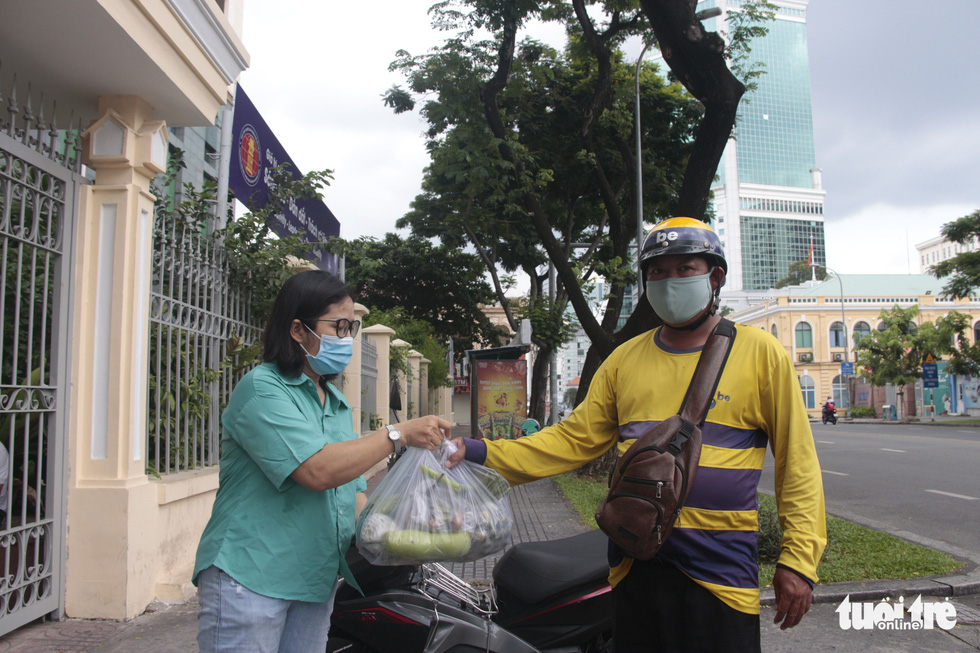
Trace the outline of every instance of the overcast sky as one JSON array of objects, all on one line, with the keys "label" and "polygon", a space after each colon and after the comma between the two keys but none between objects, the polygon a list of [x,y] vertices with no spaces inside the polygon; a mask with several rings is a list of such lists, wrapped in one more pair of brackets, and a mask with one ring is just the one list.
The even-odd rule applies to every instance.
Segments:
[{"label": "overcast sky", "polygon": [[[823,169],[828,265],[841,273],[918,273],[915,245],[938,234],[941,225],[980,208],[980,46],[975,32],[980,23],[980,0],[810,0],[807,19],[817,166]],[[396,116],[380,102],[384,90],[403,79],[387,69],[399,48],[417,55],[438,44],[445,35],[431,29],[426,11],[433,0],[378,0],[368,3],[303,0],[286,2],[246,1],[243,38],[252,62],[239,80],[301,171],[333,169],[336,176],[324,199],[342,224],[342,237],[383,236],[407,210],[418,189],[427,160],[421,134],[423,126],[416,113]],[[553,28],[539,37],[559,39],[560,31]]]}]

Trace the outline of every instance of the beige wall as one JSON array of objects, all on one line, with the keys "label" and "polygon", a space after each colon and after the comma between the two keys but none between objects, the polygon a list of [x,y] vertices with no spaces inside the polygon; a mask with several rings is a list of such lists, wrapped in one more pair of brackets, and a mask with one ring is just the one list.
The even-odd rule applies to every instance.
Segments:
[{"label": "beige wall", "polygon": [[[833,381],[840,373],[840,361],[834,361],[834,354],[845,354],[844,347],[830,347],[829,330],[833,323],[842,321],[840,297],[785,296],[772,299],[762,305],[735,313],[729,318],[750,326],[762,328],[771,333],[775,324],[777,338],[793,359],[798,374],[808,376],[814,381],[817,407],[809,411],[814,418],[820,416],[820,404],[833,394]],[[974,323],[980,318],[980,305],[969,300],[946,301],[933,295],[922,295],[917,298],[919,311],[916,322],[920,324],[933,321],[954,310],[972,316]],[[847,342],[846,359],[854,362],[853,336],[855,323],[866,322],[872,331],[878,327],[881,309],[891,309],[892,305],[863,304],[846,301],[843,318],[846,325]],[[811,326],[813,347],[799,349],[796,344],[796,326],[804,321]],[[811,362],[801,362],[800,354],[812,354]],[[971,330],[967,335],[972,342],[974,336]],[[844,297],[849,300],[856,298]]]}]

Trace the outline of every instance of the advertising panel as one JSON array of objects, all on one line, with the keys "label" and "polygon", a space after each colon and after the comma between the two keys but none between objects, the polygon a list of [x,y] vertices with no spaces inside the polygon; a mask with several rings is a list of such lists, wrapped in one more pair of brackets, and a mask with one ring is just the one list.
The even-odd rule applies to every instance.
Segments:
[{"label": "advertising panel", "polygon": [[[239,201],[250,207],[263,207],[271,194],[271,169],[287,163],[294,178],[298,179],[303,176],[239,84],[236,91],[233,125],[234,139],[229,174],[229,187]],[[306,242],[321,242],[330,237],[339,236],[340,223],[323,201],[316,198],[292,198],[285,209],[274,216],[272,227],[277,234],[284,237],[302,232]],[[313,255],[319,268],[337,273],[336,257],[323,249],[314,249]]]},{"label": "advertising panel", "polygon": [[474,435],[490,440],[520,438],[522,425],[527,417],[527,360],[489,360],[475,362],[478,393],[477,424]]}]

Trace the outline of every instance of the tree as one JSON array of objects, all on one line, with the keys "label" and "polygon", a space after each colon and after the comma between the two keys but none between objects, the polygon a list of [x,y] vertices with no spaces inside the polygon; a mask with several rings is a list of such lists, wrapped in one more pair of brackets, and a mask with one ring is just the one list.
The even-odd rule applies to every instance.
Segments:
[{"label": "tree", "polygon": [[970,315],[953,311],[935,320],[935,323],[923,323],[918,331],[923,338],[923,349],[938,357],[944,357],[947,361],[945,371],[950,374],[980,376],[980,343],[971,343],[967,333],[971,328],[973,319]]},{"label": "tree", "polygon": [[[428,387],[433,388],[449,386],[453,383],[447,360],[447,350],[438,340],[431,324],[425,321],[407,316],[402,306],[389,309],[374,309],[366,316],[364,322],[365,327],[377,324],[381,324],[394,330],[398,338],[410,343],[411,347],[430,361],[428,372]],[[390,352],[389,367],[402,371],[407,376],[410,372],[408,361],[405,357],[405,352],[393,347]]]},{"label": "tree", "polygon": [[857,357],[857,364],[864,369],[865,375],[874,386],[883,386],[887,384],[906,385],[921,377],[921,363],[926,352],[922,347],[922,339],[917,337],[918,327],[913,319],[919,314],[917,306],[906,309],[896,306],[891,309],[882,309],[879,317],[884,328],[874,330],[860,339],[855,346]]},{"label": "tree", "polygon": [[789,264],[788,275],[774,284],[777,289],[789,286],[799,285],[815,277],[818,280],[823,280],[827,278],[826,268],[819,266],[811,267],[807,261],[797,261]]},{"label": "tree", "polygon": [[[721,35],[706,30],[702,23],[703,14],[696,12],[697,2],[689,0],[641,0],[641,4],[656,37],[659,48],[672,72],[693,97],[697,98],[704,107],[704,115],[699,125],[691,156],[688,161],[677,207],[677,215],[703,218],[706,214],[710,190],[722,154],[734,127],[738,105],[747,88],[744,79],[752,80],[761,70],[745,70],[742,64],[750,49],[751,39],[766,35],[767,30],[762,23],[773,18],[775,6],[766,1],[742,3],[741,11],[730,11],[729,20],[732,25],[727,46]],[[741,73],[743,80],[738,79],[729,66],[730,62],[737,73]]]},{"label": "tree", "polygon": [[[579,395],[583,397],[594,369],[619,343],[658,324],[647,302],[641,302],[621,333],[615,332],[626,288],[636,271],[629,254],[637,229],[632,187],[635,171],[632,65],[625,63],[618,47],[628,35],[649,33],[646,17],[637,2],[605,2],[587,7],[586,0],[558,1],[473,0],[441,3],[433,8],[434,22],[442,29],[457,29],[457,36],[427,56],[414,57],[402,51],[391,67],[405,72],[409,89],[392,88],[384,101],[397,112],[414,109],[415,97],[426,97],[421,112],[430,125],[427,133],[433,160],[416,209],[434,225],[455,232],[454,238],[473,245],[487,263],[511,271],[540,265],[543,257],[554,269],[557,280],[554,297],[547,302],[554,323],[563,312],[566,300],[592,343]],[[734,111],[743,90],[713,94],[715,69],[706,75],[689,72],[677,75],[702,103],[716,109],[723,94],[731,110],[727,128],[719,131],[717,118],[696,130],[702,107],[655,75],[655,66],[645,65],[642,73],[644,213],[654,219],[682,213],[703,218],[710,184],[734,121]],[[569,43],[561,55],[537,42],[516,38],[524,23],[533,18],[566,21]],[[667,47],[668,62],[676,72],[685,64],[722,66],[727,74],[725,43],[714,34],[719,50],[694,56],[683,48]],[[690,21],[681,25],[660,15],[660,8],[643,6],[662,46],[674,35],[690,39],[692,24],[701,22],[688,10]],[[605,313],[595,317],[581,283],[595,270],[611,284]],[[531,305],[540,305],[543,273],[533,272]],[[707,177],[689,188],[687,180],[701,174],[708,169]],[[547,353],[562,343],[536,342]],[[673,0],[662,4],[690,7],[688,1]],[[478,41],[474,35],[489,31],[493,38]],[[663,19],[658,29],[653,14]]]},{"label": "tree", "polygon": [[896,306],[891,309],[883,309],[879,316],[884,328],[874,331],[860,339],[855,346],[858,365],[872,384],[879,387],[888,384],[903,386],[922,377],[922,363],[928,353],[936,357],[948,356],[949,360],[946,369],[948,373],[976,375],[980,374],[980,345],[970,343],[965,331],[970,327],[972,320],[971,316],[953,311],[933,322],[916,325],[915,320],[919,313],[918,308],[914,306],[906,309]]},{"label": "tree", "polygon": [[969,297],[980,284],[980,250],[976,249],[976,244],[980,238],[980,209],[968,215],[946,224],[941,229],[942,235],[949,241],[965,246],[966,250],[959,253],[952,258],[941,262],[932,267],[932,271],[938,279],[950,277],[942,292],[948,297],[959,298]]},{"label": "tree", "polygon": [[483,276],[484,266],[477,256],[446,245],[435,245],[425,238],[414,236],[404,239],[390,232],[383,239],[361,238],[346,244],[344,249],[346,256],[346,279],[360,302],[372,310],[391,311],[398,309],[407,317],[423,321],[431,325],[433,336],[445,347],[452,339],[464,349],[475,345],[496,346],[503,334],[480,309],[480,305],[492,302],[495,295]]}]

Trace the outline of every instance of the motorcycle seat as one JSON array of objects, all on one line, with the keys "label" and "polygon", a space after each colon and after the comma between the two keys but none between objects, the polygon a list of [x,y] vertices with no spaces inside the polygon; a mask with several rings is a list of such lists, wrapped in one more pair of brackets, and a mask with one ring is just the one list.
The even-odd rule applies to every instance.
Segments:
[{"label": "motorcycle seat", "polygon": [[534,604],[578,586],[605,579],[609,572],[607,552],[608,548],[608,537],[600,530],[595,530],[559,540],[519,543],[512,547],[500,559],[493,569],[493,579],[499,593],[509,594],[525,604]]}]

